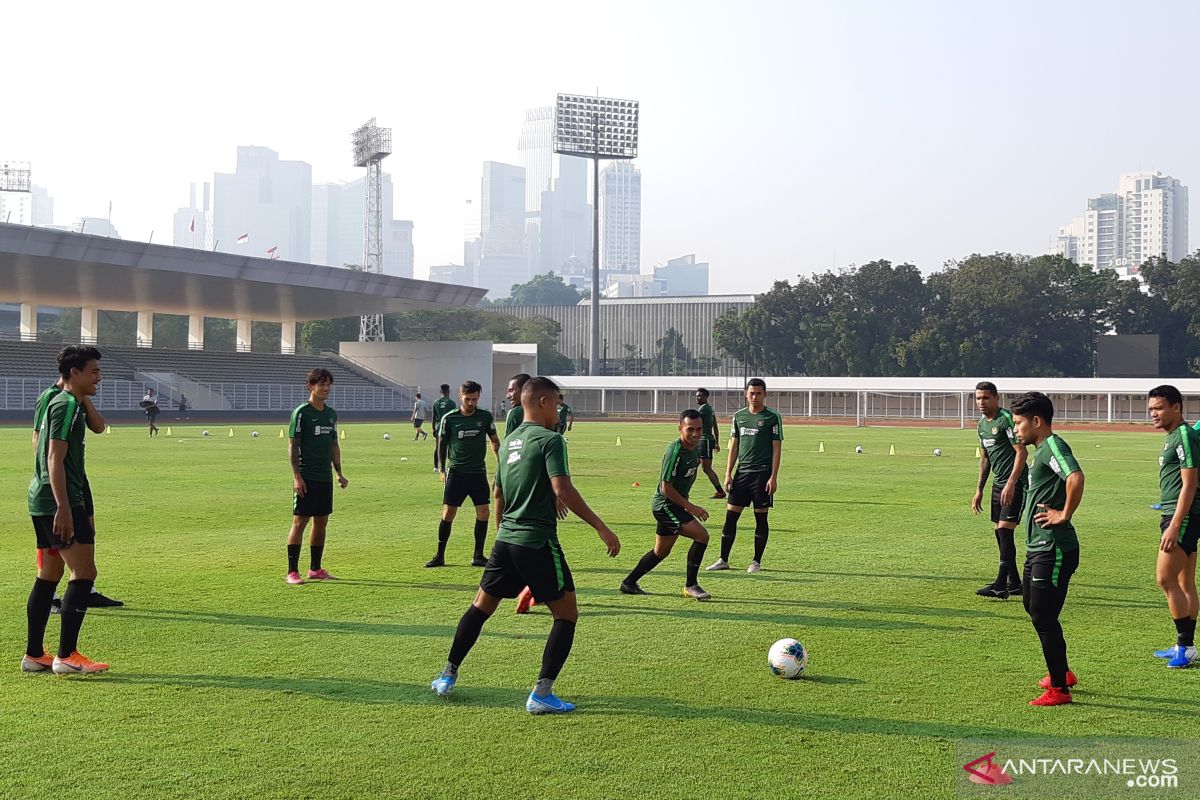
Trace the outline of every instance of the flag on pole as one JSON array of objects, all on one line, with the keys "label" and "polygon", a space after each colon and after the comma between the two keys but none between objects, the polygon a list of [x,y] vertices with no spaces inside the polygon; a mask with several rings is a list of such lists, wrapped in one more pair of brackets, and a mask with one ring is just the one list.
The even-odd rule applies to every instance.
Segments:
[{"label": "flag on pole", "polygon": [[249,240],[249,233],[242,233],[236,240],[237,244],[246,244]]},{"label": "flag on pole", "polygon": [[277,245],[266,250],[266,254],[271,258],[275,258],[276,251],[279,249]]}]

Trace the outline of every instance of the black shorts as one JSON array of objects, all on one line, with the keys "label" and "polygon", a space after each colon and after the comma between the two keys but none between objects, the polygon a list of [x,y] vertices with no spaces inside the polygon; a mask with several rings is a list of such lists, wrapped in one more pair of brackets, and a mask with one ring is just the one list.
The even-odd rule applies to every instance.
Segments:
[{"label": "black shorts", "polygon": [[735,475],[728,497],[727,504],[744,508],[752,505],[756,509],[770,508],[773,504],[773,496],[767,492],[766,485],[771,475],[769,471],[759,472],[740,472]]},{"label": "black shorts", "polygon": [[694,520],[694,516],[680,506],[670,503],[663,509],[653,509],[652,512],[657,524],[656,534],[660,536],[675,536],[679,534],[680,528]]},{"label": "black shorts", "polygon": [[333,510],[333,481],[315,481],[305,479],[306,492],[303,497],[294,494],[293,515],[303,517],[320,517],[329,516]]},{"label": "black shorts", "polygon": [[713,457],[712,443],[707,436],[702,436],[697,446],[697,453],[699,458],[703,460],[711,460]]},{"label": "black shorts", "polygon": [[[1178,543],[1185,554],[1190,555],[1197,552],[1198,540],[1200,540],[1200,514],[1192,514],[1184,518],[1179,534]],[[1165,532],[1174,515],[1163,515],[1160,522],[1160,533]]]},{"label": "black shorts", "polygon": [[1029,589],[1052,590],[1065,599],[1071,577],[1077,569],[1079,564],[1080,552],[1078,548],[1069,551],[1065,551],[1056,546],[1052,550],[1027,553],[1023,571],[1025,593],[1023,599],[1029,599]]},{"label": "black shorts", "polygon": [[485,473],[465,473],[449,470],[446,475],[443,494],[443,504],[457,508],[462,506],[469,496],[473,506],[486,505],[490,502],[491,493]]},{"label": "black shorts", "polygon": [[515,598],[525,586],[530,587],[534,598],[540,603],[552,602],[575,590],[572,576],[564,555],[556,539],[552,539],[542,548],[532,548],[501,541],[495,542],[480,582],[480,588],[491,596],[503,598]]},{"label": "black shorts", "polygon": [[[38,549],[63,549],[70,546],[53,533],[53,515],[30,516],[33,524]],[[74,536],[72,543],[95,544],[95,534],[87,509],[81,506],[71,508],[71,514],[74,526]]]},{"label": "black shorts", "polygon": [[1001,504],[1001,495],[1004,487],[997,484],[993,480],[991,496],[991,521],[995,524],[1002,521],[1015,523],[1019,523],[1021,516],[1024,501],[1025,487],[1024,483],[1018,478],[1012,503],[1006,506]]},{"label": "black shorts", "polygon": [[424,420],[423,418],[414,418],[412,421],[413,426],[415,429],[419,429],[422,427]]}]

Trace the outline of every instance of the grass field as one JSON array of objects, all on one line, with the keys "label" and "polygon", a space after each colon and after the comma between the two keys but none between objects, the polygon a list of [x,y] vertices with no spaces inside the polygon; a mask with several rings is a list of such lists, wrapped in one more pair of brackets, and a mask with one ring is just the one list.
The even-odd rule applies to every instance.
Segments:
[{"label": "grass field", "polygon": [[[680,597],[685,546],[641,582],[653,596],[623,597],[616,584],[653,541],[649,506],[663,447],[676,434],[670,424],[582,424],[568,437],[576,485],[622,539],[622,554],[610,561],[592,530],[572,518],[559,531],[578,586],[581,614],[576,644],[556,689],[580,708],[564,718],[530,718],[523,710],[550,624],[545,609],[517,618],[508,602],[488,624],[448,702],[435,699],[427,682],[443,665],[455,625],[472,597],[480,570],[470,568],[469,512],[457,523],[444,570],[424,570],[435,541],[440,489],[430,464],[432,442],[412,443],[404,425],[347,425],[342,458],[351,487],[337,494],[324,563],[341,581],[289,587],[282,582],[291,496],[279,421],[252,428],[175,429],[153,442],[133,426],[88,439],[88,468],[96,498],[101,590],[127,601],[126,609],[90,612],[80,649],[113,665],[111,674],[85,680],[19,673],[34,542],[24,503],[30,467],[27,428],[0,429],[2,448],[0,631],[9,666],[0,671],[0,798],[568,798],[953,797],[957,740],[1093,737],[1199,738],[1200,669],[1169,672],[1148,651],[1173,643],[1173,628],[1154,578],[1158,435],[1075,431],[1066,434],[1088,478],[1077,522],[1083,553],[1063,618],[1073,667],[1082,680],[1072,707],[1027,708],[1044,670],[1037,639],[1019,602],[984,601],[973,592],[994,576],[996,552],[990,524],[967,510],[976,472],[974,431],[789,427],[781,483],[763,573],[746,575],[754,523],[744,518],[730,573],[700,573],[714,600],[704,605]],[[785,635],[801,639],[811,651],[808,677],[789,683],[764,668],[767,646]],[[715,542],[723,515],[718,501],[708,501]],[[58,641],[55,616],[47,640]]]}]

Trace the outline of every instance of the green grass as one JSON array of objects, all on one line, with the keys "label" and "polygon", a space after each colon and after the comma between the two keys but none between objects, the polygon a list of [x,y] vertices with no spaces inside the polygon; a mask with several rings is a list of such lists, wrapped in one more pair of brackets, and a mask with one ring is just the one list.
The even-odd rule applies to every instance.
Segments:
[{"label": "green grass", "polygon": [[[88,466],[97,502],[101,589],[128,602],[124,610],[91,612],[82,634],[83,652],[113,664],[112,674],[87,680],[22,675],[17,668],[25,631],[24,605],[33,571],[33,540],[23,498],[30,471],[27,429],[0,429],[4,449],[0,603],[8,667],[0,671],[0,797],[163,798],[694,798],[954,796],[955,740],[1043,737],[1196,737],[1200,669],[1169,674],[1148,652],[1172,642],[1173,628],[1154,578],[1158,435],[1072,431],[1066,435],[1087,475],[1087,493],[1076,519],[1083,553],[1063,618],[1073,666],[1082,679],[1075,706],[1053,709],[1027,708],[1044,667],[1036,638],[1019,602],[983,601],[973,591],[994,576],[996,553],[990,524],[967,510],[976,472],[974,431],[790,427],[764,573],[701,574],[715,600],[704,605],[681,598],[684,547],[642,582],[652,597],[620,596],[616,584],[653,541],[649,503],[670,424],[583,424],[569,436],[576,485],[622,539],[622,554],[609,561],[593,531],[572,518],[559,531],[577,583],[581,613],[575,648],[556,688],[580,709],[564,718],[530,718],[521,707],[537,672],[549,620],[545,610],[517,618],[508,602],[488,624],[449,702],[433,698],[427,681],[443,664],[457,620],[471,599],[480,571],[469,567],[469,513],[455,528],[445,570],[424,570],[435,539],[440,489],[430,466],[431,442],[413,444],[405,425],[348,425],[342,452],[351,487],[337,494],[325,559],[339,582],[288,588],[282,581],[291,496],[285,450],[274,421],[254,440],[247,425],[202,439],[194,426],[151,441],[133,426],[88,439]],[[767,646],[786,635],[801,639],[811,651],[807,678],[790,682],[771,677],[764,665]],[[753,522],[745,518],[732,562],[740,568],[749,560]],[[717,501],[707,501],[715,541],[723,515]]]}]

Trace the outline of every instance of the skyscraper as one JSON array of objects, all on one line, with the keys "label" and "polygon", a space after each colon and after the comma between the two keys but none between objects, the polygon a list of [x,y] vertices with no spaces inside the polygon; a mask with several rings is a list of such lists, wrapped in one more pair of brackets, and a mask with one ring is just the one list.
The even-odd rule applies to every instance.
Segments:
[{"label": "skyscraper", "polygon": [[[365,177],[348,183],[332,183],[320,184],[312,187],[312,263],[338,267],[362,264],[364,256],[365,218]],[[393,219],[393,185],[391,175],[382,173],[383,258],[382,266],[385,274],[412,278],[414,256],[412,236],[413,221]]]},{"label": "skyscraper", "polygon": [[213,245],[212,228],[211,184],[206,182],[202,186],[202,194],[198,203],[196,183],[191,183],[189,191],[189,206],[176,210],[173,223],[173,245],[183,247],[194,247],[200,249],[211,249]]},{"label": "skyscraper", "polygon": [[525,212],[527,220],[536,222],[542,208],[542,193],[552,190],[554,177],[553,131],[554,123],[554,107],[541,107],[527,110],[518,145],[521,164],[525,171],[526,188],[525,199]]},{"label": "skyscraper", "polygon": [[281,259],[308,262],[311,254],[312,188],[311,166],[304,162],[280,160],[278,153],[268,148],[255,146],[240,146],[237,150],[237,167],[233,174],[216,173],[214,177],[213,232],[215,247],[220,251],[265,258],[269,248],[276,247],[274,254]]},{"label": "skyscraper", "polygon": [[640,273],[641,184],[641,172],[629,161],[613,161],[600,174],[600,270],[605,273]]},{"label": "skyscraper", "polygon": [[553,272],[562,275],[573,257],[587,265],[587,273],[590,277],[593,229],[592,207],[588,200],[587,176],[589,163],[586,159],[570,156],[558,156],[559,174],[555,181],[553,190],[542,193],[539,261],[536,270],[538,274]]},{"label": "skyscraper", "polygon": [[0,192],[0,222],[38,226],[53,226],[53,199],[44,187],[32,186],[30,192]]},{"label": "skyscraper", "polygon": [[509,297],[512,285],[526,282],[531,277],[525,249],[525,170],[518,166],[489,161],[484,163],[481,187],[479,266],[475,271],[476,285],[488,289],[490,299]]}]

